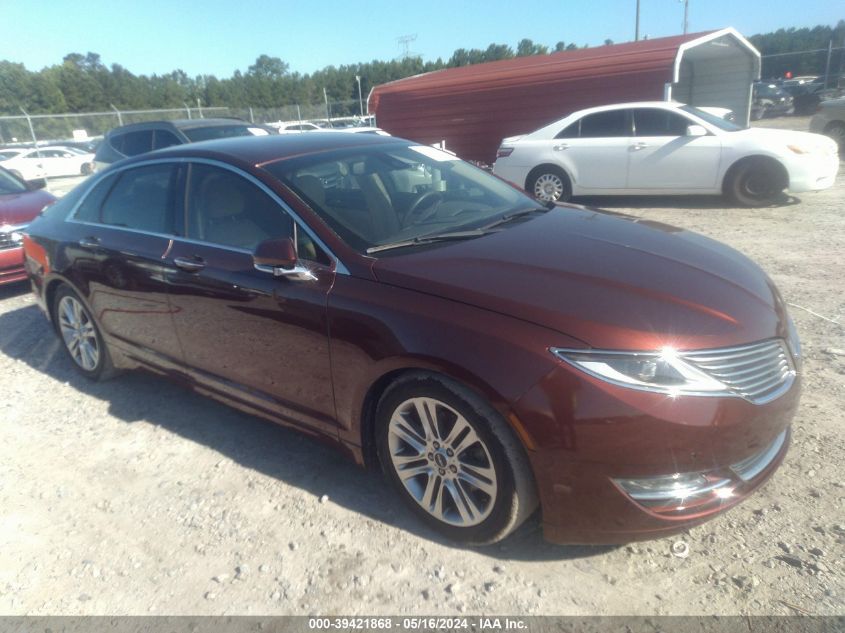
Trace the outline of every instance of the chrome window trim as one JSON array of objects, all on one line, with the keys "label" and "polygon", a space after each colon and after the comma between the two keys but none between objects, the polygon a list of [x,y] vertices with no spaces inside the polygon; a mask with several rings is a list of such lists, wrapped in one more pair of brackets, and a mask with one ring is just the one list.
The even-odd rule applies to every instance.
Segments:
[{"label": "chrome window trim", "polygon": [[337,274],[350,275],[349,270],[337,256],[294,210],[266,185],[249,173],[222,161],[199,157],[176,157],[172,158],[153,158],[122,166],[118,166],[94,176],[85,193],[69,211],[64,222],[108,228],[124,231],[219,248],[230,251],[254,254],[251,250],[234,247],[172,234],[166,234],[99,223],[77,220],[75,216],[79,208],[95,188],[107,177],[138,167],[160,164],[182,165],[192,163],[206,164],[228,170],[246,179],[265,193],[286,213],[294,220],[295,231],[302,230],[324,251],[334,263],[334,269]]}]

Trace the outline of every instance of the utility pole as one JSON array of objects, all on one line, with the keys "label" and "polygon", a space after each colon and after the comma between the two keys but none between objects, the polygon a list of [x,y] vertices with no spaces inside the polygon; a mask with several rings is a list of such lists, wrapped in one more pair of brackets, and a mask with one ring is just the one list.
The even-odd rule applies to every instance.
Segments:
[{"label": "utility pole", "polygon": [[688,15],[689,13],[689,0],[681,0],[684,4],[684,12],[683,33],[686,35],[688,31],[689,23]]},{"label": "utility pole", "polygon": [[831,58],[833,45],[833,40],[830,38],[828,47],[825,71],[824,88],[826,89],[828,86],[830,71]]},{"label": "utility pole", "polygon": [[636,0],[636,8],[635,31],[635,41],[639,40],[640,15],[640,0]]}]

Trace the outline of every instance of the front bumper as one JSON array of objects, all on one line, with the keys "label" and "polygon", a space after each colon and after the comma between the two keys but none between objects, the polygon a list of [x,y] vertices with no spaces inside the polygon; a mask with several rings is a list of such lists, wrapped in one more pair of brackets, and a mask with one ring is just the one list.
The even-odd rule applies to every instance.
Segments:
[{"label": "front bumper", "polygon": [[[529,431],[534,449],[529,452],[541,502],[545,539],[560,543],[615,544],[670,535],[703,522],[739,503],[770,477],[786,455],[789,443],[789,424],[797,408],[800,394],[800,376],[786,393],[768,403],[759,406],[740,398],[687,396],[675,397],[617,387],[561,366],[518,402],[514,413]],[[676,473],[700,473],[711,482],[722,482],[703,493],[660,503],[635,499],[618,484],[619,480],[662,477]],[[756,455],[766,459],[757,461],[749,471],[748,460]],[[737,474],[744,466],[747,480]],[[565,400],[558,394],[571,394]]]},{"label": "front bumper", "polygon": [[22,247],[15,247],[0,250],[0,285],[8,284],[25,280],[27,276],[24,266],[24,253]]},{"label": "front bumper", "polygon": [[822,190],[831,187],[834,183],[840,164],[839,156],[836,152],[828,154],[814,154],[798,157],[789,166],[789,190],[794,193]]}]

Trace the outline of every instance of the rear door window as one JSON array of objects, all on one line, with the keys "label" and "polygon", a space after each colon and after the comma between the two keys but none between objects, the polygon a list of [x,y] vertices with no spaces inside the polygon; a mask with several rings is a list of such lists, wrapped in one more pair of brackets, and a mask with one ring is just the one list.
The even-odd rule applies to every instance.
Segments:
[{"label": "rear door window", "polygon": [[598,138],[621,137],[630,136],[630,126],[628,116],[628,110],[611,110],[587,115],[580,120],[580,138]]},{"label": "rear door window", "polygon": [[154,233],[170,235],[174,234],[174,198],[172,194],[175,182],[175,166],[171,164],[145,165],[119,173],[119,178],[107,195],[100,209],[99,220],[102,224]]}]

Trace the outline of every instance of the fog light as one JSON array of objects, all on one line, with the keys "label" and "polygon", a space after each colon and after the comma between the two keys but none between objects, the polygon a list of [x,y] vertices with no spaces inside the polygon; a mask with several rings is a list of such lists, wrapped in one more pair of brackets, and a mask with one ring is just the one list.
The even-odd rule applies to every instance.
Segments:
[{"label": "fog light", "polygon": [[725,486],[731,482],[726,479],[719,479],[715,480],[707,477],[702,473],[675,473],[670,475],[637,479],[615,479],[615,483],[627,493],[630,497],[639,502],[663,502],[680,501],[706,493]]}]

